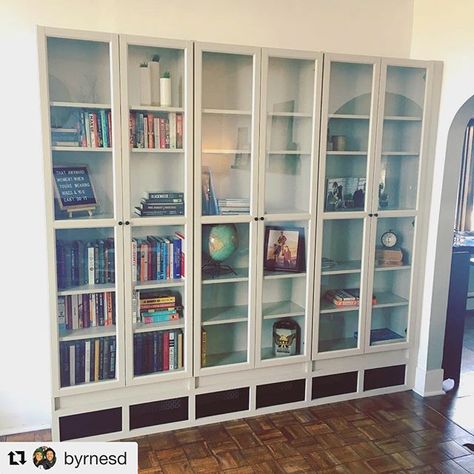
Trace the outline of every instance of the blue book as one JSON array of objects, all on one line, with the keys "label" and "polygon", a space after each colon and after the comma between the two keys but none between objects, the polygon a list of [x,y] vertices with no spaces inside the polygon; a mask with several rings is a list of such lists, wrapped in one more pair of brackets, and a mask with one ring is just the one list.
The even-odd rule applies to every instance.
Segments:
[{"label": "blue book", "polygon": [[173,242],[174,256],[174,263],[173,278],[177,279],[181,278],[181,247],[182,243],[180,238],[174,238]]}]

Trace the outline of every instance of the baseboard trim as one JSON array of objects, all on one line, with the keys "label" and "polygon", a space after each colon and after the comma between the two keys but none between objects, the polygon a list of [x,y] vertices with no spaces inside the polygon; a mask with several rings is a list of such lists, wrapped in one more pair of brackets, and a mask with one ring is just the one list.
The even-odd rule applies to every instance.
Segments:
[{"label": "baseboard trim", "polygon": [[51,425],[45,424],[43,425],[39,425],[23,426],[15,428],[14,427],[10,428],[0,429],[0,436],[8,436],[17,434],[30,432],[34,431],[38,431],[42,430],[51,429]]}]

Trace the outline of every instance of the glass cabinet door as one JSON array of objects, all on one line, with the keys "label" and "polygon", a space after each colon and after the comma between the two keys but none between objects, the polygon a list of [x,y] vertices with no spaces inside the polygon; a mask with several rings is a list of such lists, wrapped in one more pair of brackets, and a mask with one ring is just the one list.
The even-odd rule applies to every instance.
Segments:
[{"label": "glass cabinet door", "polygon": [[373,154],[375,147],[375,116],[378,99],[378,82],[379,60],[375,58],[363,58],[326,55],[325,60],[325,75],[323,83],[323,94],[320,161],[319,172],[318,233],[316,237],[316,282],[315,312],[317,316],[314,327],[313,358],[329,358],[339,351],[361,352],[366,315],[366,291],[368,280],[367,256],[369,249],[370,225],[368,192],[371,188],[373,168]]},{"label": "glass cabinet door", "polygon": [[198,373],[216,373],[242,369],[253,365],[254,339],[256,244],[257,223],[254,219],[257,207],[257,142],[260,53],[257,48],[197,43],[195,47],[196,124],[195,129],[195,212],[196,222],[194,255],[196,268],[194,325],[195,341],[195,366]]},{"label": "glass cabinet door", "polygon": [[129,36],[121,36],[122,127],[129,132],[123,136],[124,164],[124,202],[125,214],[130,220],[125,220],[126,294],[126,330],[127,346],[134,349],[127,354],[127,379],[129,384],[140,384],[189,376],[192,372],[190,347],[193,261],[186,262],[186,257],[191,255],[193,230],[192,223],[192,100],[192,44],[188,42]]},{"label": "glass cabinet door", "polygon": [[311,309],[310,305],[313,282],[314,238],[316,209],[317,135],[319,112],[322,56],[315,53],[279,50],[264,50],[262,58],[262,91],[260,141],[261,158],[259,172],[259,210],[261,221],[259,225],[259,248],[263,257],[258,263],[257,345],[256,354],[258,365],[283,364],[309,358],[310,350],[309,338]]},{"label": "glass cabinet door", "polygon": [[47,38],[47,58],[51,155],[54,192],[54,215],[56,220],[116,218],[121,212],[121,204],[119,198],[120,177],[118,156],[120,145],[116,139],[119,113],[118,90],[118,49],[112,41],[81,38],[62,38],[51,36]]},{"label": "glass cabinet door", "polygon": [[416,217],[378,217],[375,221],[375,250],[371,267],[373,268],[372,291],[372,300],[368,302],[370,310],[370,331],[367,335],[367,345],[372,346],[388,345],[399,342],[406,342],[407,340],[412,279],[412,264]]},{"label": "glass cabinet door", "polygon": [[422,133],[425,100],[427,67],[419,67],[384,64],[382,68],[381,93],[381,104],[378,141],[376,176],[374,184],[378,188],[374,195],[374,204],[373,208],[381,211],[390,210],[412,210],[417,208],[417,202]]},{"label": "glass cabinet door", "polygon": [[125,176],[124,188],[127,190],[125,210],[133,218],[171,217],[189,214],[185,206],[191,202],[187,187],[192,176],[191,151],[189,132],[192,128],[191,115],[191,57],[192,47],[185,42],[148,39],[137,39],[130,36],[121,38],[122,70],[122,83],[125,90],[122,106],[124,110],[122,127],[129,132],[123,139]]},{"label": "glass cabinet door", "polygon": [[87,384],[96,384],[119,379],[119,359],[121,347],[120,315],[122,311],[120,296],[122,276],[117,264],[121,241],[113,227],[56,229],[57,328],[58,326],[60,388],[71,387]]}]

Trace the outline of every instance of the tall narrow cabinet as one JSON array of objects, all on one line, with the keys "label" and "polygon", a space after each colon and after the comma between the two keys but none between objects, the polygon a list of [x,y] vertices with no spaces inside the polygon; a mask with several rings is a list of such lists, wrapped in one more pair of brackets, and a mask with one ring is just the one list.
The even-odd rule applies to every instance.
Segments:
[{"label": "tall narrow cabinet", "polygon": [[[322,373],[330,371],[331,363],[337,368],[339,358],[353,356],[354,376],[351,392],[362,392],[388,386],[409,386],[413,377],[420,293],[419,278],[424,266],[423,243],[427,236],[418,223],[425,213],[423,171],[428,163],[428,124],[431,119],[431,99],[434,77],[434,64],[418,61],[325,55],[319,182],[318,223],[314,309],[313,354],[315,365]],[[349,297],[343,295],[340,290],[349,290]],[[333,299],[339,290],[340,299]],[[319,392],[315,378],[315,393]]]}]

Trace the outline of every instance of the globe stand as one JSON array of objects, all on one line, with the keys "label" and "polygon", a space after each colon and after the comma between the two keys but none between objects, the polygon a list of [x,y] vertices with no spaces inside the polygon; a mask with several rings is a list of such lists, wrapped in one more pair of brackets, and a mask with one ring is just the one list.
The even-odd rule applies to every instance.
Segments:
[{"label": "globe stand", "polygon": [[210,276],[213,278],[223,275],[229,274],[233,274],[237,275],[233,268],[229,265],[214,261],[209,261],[202,266],[202,270],[205,274]]}]

